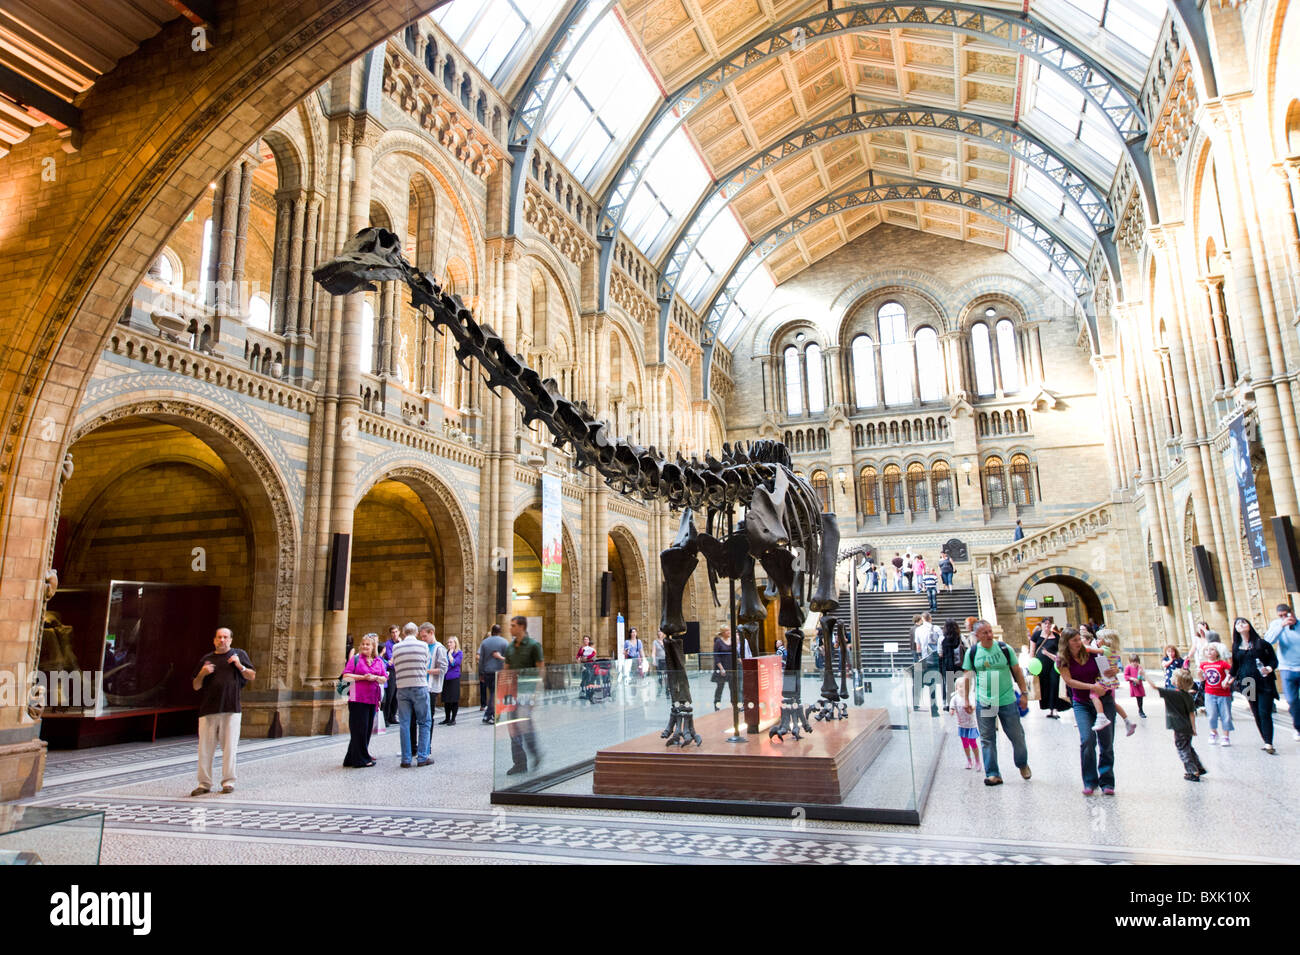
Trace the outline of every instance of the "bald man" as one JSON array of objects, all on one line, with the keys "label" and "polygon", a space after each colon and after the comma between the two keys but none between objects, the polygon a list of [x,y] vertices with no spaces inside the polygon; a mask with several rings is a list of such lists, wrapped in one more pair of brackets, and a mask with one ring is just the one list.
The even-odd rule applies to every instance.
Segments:
[{"label": "bald man", "polygon": [[212,764],[216,749],[220,745],[223,757],[222,793],[233,793],[236,776],[236,752],[240,733],[242,688],[257,676],[247,652],[232,647],[233,637],[230,628],[219,628],[213,637],[214,651],[202,657],[192,683],[193,689],[200,694],[199,714],[198,786],[191,792],[191,797],[207,794],[212,789]]}]

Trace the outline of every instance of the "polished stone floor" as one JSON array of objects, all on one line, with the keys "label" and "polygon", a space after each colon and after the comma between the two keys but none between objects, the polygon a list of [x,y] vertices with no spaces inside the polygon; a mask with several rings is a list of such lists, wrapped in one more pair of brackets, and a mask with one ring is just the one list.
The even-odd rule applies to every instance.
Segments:
[{"label": "polished stone floor", "polygon": [[[1134,736],[1117,740],[1117,796],[1082,796],[1079,778],[1077,733],[1072,720],[1048,721],[1034,708],[1026,721],[1032,780],[1025,782],[1015,773],[1005,737],[1000,747],[1006,784],[987,789],[979,772],[966,771],[954,730],[948,729],[922,825],[915,827],[601,810],[526,809],[491,806],[493,732],[470,710],[455,727],[434,726],[432,768],[399,770],[396,731],[377,736],[372,751],[381,764],[368,770],[343,769],[345,736],[242,741],[236,793],[193,798],[195,741],[191,738],[50,754],[45,788],[31,803],[99,809],[107,814],[101,861],[116,864],[411,862],[523,863],[584,862],[975,864],[1294,863],[1300,854],[1288,821],[1300,774],[1300,743],[1294,742],[1285,708],[1278,714],[1277,755],[1263,753],[1249,713],[1239,706],[1232,748],[1210,747],[1204,725],[1196,745],[1210,773],[1199,784],[1185,782],[1157,698]],[[1250,825],[1232,825],[1246,808]]]}]

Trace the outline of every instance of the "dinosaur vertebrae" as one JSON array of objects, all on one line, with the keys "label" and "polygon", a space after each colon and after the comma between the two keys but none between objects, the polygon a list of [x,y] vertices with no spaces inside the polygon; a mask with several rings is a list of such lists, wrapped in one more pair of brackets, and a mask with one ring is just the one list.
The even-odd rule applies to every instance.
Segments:
[{"label": "dinosaur vertebrae", "polygon": [[720,460],[707,451],[702,462],[694,455],[688,460],[678,452],[674,461],[666,460],[654,446],[641,447],[613,435],[606,423],[596,418],[583,403],[574,402],[560,393],[555,379],[545,378],[510,351],[501,337],[488,326],[479,324],[459,296],[449,294],[403,257],[397,237],[387,230],[368,227],[348,241],[339,257],[316,268],[313,275],[325,290],[336,296],[374,288],[375,281],[402,281],[411,289],[412,302],[435,327],[444,327],[456,342],[455,355],[464,368],[472,358],[483,368],[487,385],[496,393],[503,386],[522,403],[524,424],[541,420],[553,435],[556,448],[571,447],[578,469],[594,466],[610,487],[622,493],[667,502],[673,509],[688,508],[718,512],[737,504],[748,506],[757,487],[772,487],[778,470],[784,471],[797,496],[816,513],[821,508],[813,488],[792,470],[789,452],[783,443],[763,439],[734,447],[724,443]]}]

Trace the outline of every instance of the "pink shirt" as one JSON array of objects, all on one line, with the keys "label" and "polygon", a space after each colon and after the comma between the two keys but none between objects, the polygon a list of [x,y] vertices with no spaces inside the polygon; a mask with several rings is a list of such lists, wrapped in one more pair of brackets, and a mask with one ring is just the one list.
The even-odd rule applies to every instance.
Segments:
[{"label": "pink shirt", "polygon": [[[354,681],[348,694],[350,701],[364,704],[379,705],[382,699],[384,682],[362,681]],[[388,669],[380,657],[375,657],[368,664],[361,653],[357,653],[348,662],[344,670],[345,674],[350,673],[359,675],[370,674],[386,678]]]}]

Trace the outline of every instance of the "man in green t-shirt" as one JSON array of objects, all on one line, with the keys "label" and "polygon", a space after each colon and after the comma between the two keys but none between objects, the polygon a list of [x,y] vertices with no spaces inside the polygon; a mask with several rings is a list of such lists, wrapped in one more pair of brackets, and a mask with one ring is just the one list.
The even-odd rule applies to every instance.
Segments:
[{"label": "man in green t-shirt", "polygon": [[[964,678],[966,700],[976,700],[975,708],[967,701],[966,712],[977,711],[986,777],[985,785],[998,785],[1002,783],[998,768],[996,744],[997,720],[1001,720],[1004,731],[1012,743],[1014,761],[1024,779],[1031,777],[1016,691],[1018,686],[1023,700],[1029,699],[1023,673],[1014,656],[1004,643],[994,640],[992,626],[986,621],[979,619],[971,630],[975,643],[963,653],[962,669],[968,672]],[[976,687],[972,694],[972,674]]]},{"label": "man in green t-shirt", "polygon": [[[536,742],[531,713],[532,700],[531,693],[525,695],[522,674],[517,685],[514,718],[506,725],[510,738],[513,765],[506,775],[516,775],[528,772],[528,756],[531,755],[534,769],[540,764],[541,754]],[[540,643],[529,636],[527,630],[527,618],[523,616],[513,616],[510,622],[511,643],[505,654],[506,668],[517,671],[536,670],[536,684],[540,690],[544,668],[543,652]]]}]

